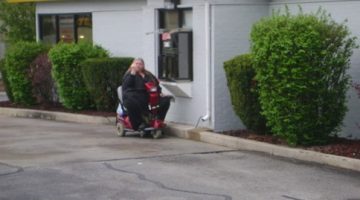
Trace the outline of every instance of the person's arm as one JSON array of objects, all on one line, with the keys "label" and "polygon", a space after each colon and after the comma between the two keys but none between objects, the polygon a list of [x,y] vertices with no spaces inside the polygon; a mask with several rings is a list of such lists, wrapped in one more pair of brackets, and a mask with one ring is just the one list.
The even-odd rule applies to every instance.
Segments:
[{"label": "person's arm", "polygon": [[136,75],[129,72],[128,72],[124,75],[123,79],[122,86],[123,91],[126,91],[127,90],[135,87],[135,79]]},{"label": "person's arm", "polygon": [[137,71],[137,69],[133,62],[130,67],[128,72],[126,72],[123,78],[122,86],[123,90],[123,91],[127,91],[128,89],[135,88],[135,83]]}]

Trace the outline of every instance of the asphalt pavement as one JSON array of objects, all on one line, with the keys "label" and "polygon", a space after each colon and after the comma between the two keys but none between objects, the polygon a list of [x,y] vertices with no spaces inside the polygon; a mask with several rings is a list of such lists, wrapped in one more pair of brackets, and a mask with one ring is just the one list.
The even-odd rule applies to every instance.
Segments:
[{"label": "asphalt pavement", "polygon": [[233,199],[246,200],[268,199],[281,200],[360,200],[360,174],[353,172],[307,163],[298,162],[293,160],[283,159],[263,154],[241,151],[203,143],[171,137],[155,140],[148,138],[140,138],[136,135],[120,138],[115,136],[115,127],[107,125],[97,125],[66,123],[42,120],[13,118],[0,116],[0,199],[13,200],[81,200],[106,200],[110,199],[119,200],[229,200]]}]

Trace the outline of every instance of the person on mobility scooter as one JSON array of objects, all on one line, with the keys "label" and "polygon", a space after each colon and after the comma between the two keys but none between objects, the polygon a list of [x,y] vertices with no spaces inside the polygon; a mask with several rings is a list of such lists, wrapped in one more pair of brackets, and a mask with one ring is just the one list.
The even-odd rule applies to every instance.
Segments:
[{"label": "person on mobility scooter", "polygon": [[164,96],[158,80],[155,76],[145,69],[145,65],[143,59],[137,57],[133,62],[123,78],[122,86],[118,87],[118,93],[120,102],[117,113],[117,118],[116,122],[117,128],[117,134],[121,137],[125,136],[126,132],[139,132],[142,137],[147,133],[151,133],[154,139],[156,139],[162,136],[163,129],[165,126],[164,121],[167,112],[170,106],[170,102],[173,97],[171,96]]}]

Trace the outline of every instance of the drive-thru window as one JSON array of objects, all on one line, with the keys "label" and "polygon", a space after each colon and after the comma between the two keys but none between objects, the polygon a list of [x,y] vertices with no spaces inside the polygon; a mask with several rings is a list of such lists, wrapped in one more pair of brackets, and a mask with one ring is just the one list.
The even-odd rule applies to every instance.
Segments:
[{"label": "drive-thru window", "polygon": [[188,8],[176,8],[171,10],[167,9],[159,9],[159,39],[160,43],[159,62],[159,78],[170,81],[181,80],[193,80],[193,48],[192,25],[192,9]]}]

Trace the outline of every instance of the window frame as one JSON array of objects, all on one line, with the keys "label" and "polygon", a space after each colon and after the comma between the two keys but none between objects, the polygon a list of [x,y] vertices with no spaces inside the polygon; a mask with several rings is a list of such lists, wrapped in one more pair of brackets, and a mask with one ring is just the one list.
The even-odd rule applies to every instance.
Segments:
[{"label": "window frame", "polygon": [[[79,12],[75,13],[52,13],[38,14],[39,34],[39,40],[42,41],[44,36],[43,33],[43,22],[42,17],[47,16],[55,16],[55,20],[56,26],[55,24],[56,30],[56,42],[55,44],[60,42],[61,41],[60,36],[60,32],[59,17],[62,15],[72,15],[74,19],[73,27],[74,31],[74,43],[78,43],[78,29],[77,20],[80,15],[89,15],[91,18],[91,23],[92,21],[93,22],[93,14],[90,12]],[[93,38],[91,38],[91,41],[93,41]],[[93,27],[93,23],[92,24],[92,28]]]},{"label": "window frame", "polygon": [[178,13],[178,27],[180,27],[183,23],[184,12],[182,11],[193,11],[193,8],[191,7],[183,7],[185,8],[180,8],[172,9],[170,10],[165,8],[161,8],[157,9],[159,14],[159,20],[158,29],[164,29],[161,27],[164,27],[164,17],[163,13],[166,11],[177,11]]},{"label": "window frame", "polygon": [[[194,70],[194,59],[193,61],[194,55],[193,56],[194,51],[193,48],[194,42],[193,44],[194,40],[193,28],[191,28],[191,33],[190,37],[191,47],[189,55],[189,73],[187,78],[175,78],[163,77],[162,74],[164,70],[162,64],[162,60],[161,62],[160,57],[164,56],[163,53],[161,36],[162,32],[159,32],[157,36],[159,48],[157,52],[158,54],[158,76],[160,80],[169,81],[169,82],[184,81],[193,81],[194,73],[193,68]],[[193,11],[193,8],[191,7],[180,8],[176,7],[175,9],[170,9],[172,11],[177,11],[178,17],[178,24],[177,22],[178,29],[181,29],[182,24],[183,26],[184,11]],[[165,30],[165,16],[164,12],[169,11],[169,9],[164,8],[159,8],[158,10],[157,8],[158,16],[158,30]]]}]

